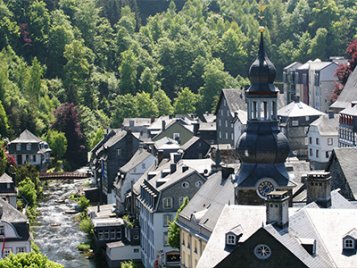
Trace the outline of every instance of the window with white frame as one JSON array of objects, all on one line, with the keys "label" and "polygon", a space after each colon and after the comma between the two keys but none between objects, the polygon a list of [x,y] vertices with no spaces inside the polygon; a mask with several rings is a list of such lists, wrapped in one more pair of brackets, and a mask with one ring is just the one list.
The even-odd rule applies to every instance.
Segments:
[{"label": "window with white frame", "polygon": [[134,253],[138,253],[139,251],[139,249],[138,248],[134,248],[133,251]]},{"label": "window with white frame", "polygon": [[122,152],[122,149],[118,148],[117,151],[117,156],[121,156]]},{"label": "window with white frame", "polygon": [[33,155],[32,157],[32,161],[35,162],[36,162],[36,155]]},{"label": "window with white frame", "polygon": [[333,138],[328,138],[327,141],[328,146],[329,145],[333,145]]},{"label": "window with white frame", "polygon": [[11,248],[4,248],[3,253],[4,251],[3,256],[3,257],[7,257],[9,255],[11,255],[9,254],[13,251],[12,250]]},{"label": "window with white frame", "polygon": [[103,240],[104,238],[104,234],[103,230],[99,230],[98,233],[98,240]]},{"label": "window with white frame", "polygon": [[179,140],[180,138],[180,133],[173,133],[173,139],[175,140]]},{"label": "window with white frame", "polygon": [[346,249],[354,249],[355,247],[355,243],[354,239],[350,238],[345,238],[343,242],[343,248]]},{"label": "window with white frame", "polygon": [[16,253],[23,253],[27,252],[26,249],[26,247],[17,247],[16,249]]},{"label": "window with white frame", "polygon": [[291,125],[294,126],[298,126],[299,124],[298,120],[292,120],[292,121]]},{"label": "window with white frame", "polygon": [[316,145],[319,145],[319,138],[316,138]]},{"label": "window with white frame", "polygon": [[16,145],[16,151],[21,151],[21,144],[19,143],[17,144]]},{"label": "window with white frame", "polygon": [[310,117],[309,119],[309,116],[305,116],[305,121],[309,121]]},{"label": "window with white frame", "polygon": [[325,157],[328,158],[329,158],[329,151],[326,151],[325,153]]},{"label": "window with white frame", "polygon": [[26,150],[29,151],[31,150],[31,143],[27,143],[26,146]]},{"label": "window with white frame", "polygon": [[232,234],[228,234],[226,237],[226,244],[229,245],[236,245],[236,236]]},{"label": "window with white frame", "polygon": [[228,132],[224,133],[226,134],[225,137],[227,140],[228,138]]},{"label": "window with white frame", "polygon": [[173,206],[173,199],[170,197],[165,197],[167,198],[163,198],[163,208],[166,209],[171,209]]},{"label": "window with white frame", "polygon": [[319,156],[319,150],[316,150],[316,158],[320,157]]},{"label": "window with white frame", "polygon": [[110,239],[112,240],[116,239],[116,230],[114,229],[110,229]]},{"label": "window with white frame", "polygon": [[229,121],[225,120],[225,127],[228,127],[228,122]]},{"label": "window with white frame", "polygon": [[142,169],[145,169],[146,167],[146,163],[142,163],[141,166]]},{"label": "window with white frame", "polygon": [[164,232],[163,234],[164,246],[169,246],[168,239],[168,232]]},{"label": "window with white frame", "polygon": [[166,227],[170,225],[168,224],[172,221],[172,217],[173,218],[171,214],[164,214],[163,217],[163,226]]},{"label": "window with white frame", "polygon": [[222,134],[220,130],[219,132],[219,138],[221,139],[222,138]]}]

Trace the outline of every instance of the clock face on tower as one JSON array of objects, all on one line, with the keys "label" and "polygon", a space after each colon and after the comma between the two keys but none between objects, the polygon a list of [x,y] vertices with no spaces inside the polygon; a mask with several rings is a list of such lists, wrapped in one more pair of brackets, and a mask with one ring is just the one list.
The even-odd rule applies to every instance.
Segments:
[{"label": "clock face on tower", "polygon": [[270,179],[261,179],[258,184],[257,187],[257,193],[262,199],[266,199],[267,194],[275,190],[274,184],[272,183]]}]

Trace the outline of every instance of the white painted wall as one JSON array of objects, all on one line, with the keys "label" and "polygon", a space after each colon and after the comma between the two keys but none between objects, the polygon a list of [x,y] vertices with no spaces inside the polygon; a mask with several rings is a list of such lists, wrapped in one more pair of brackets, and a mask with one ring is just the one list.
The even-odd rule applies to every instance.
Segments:
[{"label": "white painted wall", "polygon": [[[326,163],[329,161],[329,157],[326,157],[326,152],[328,152],[328,156],[330,156],[332,151],[334,147],[338,147],[338,134],[334,135],[326,135],[322,136],[318,130],[319,129],[315,126],[310,126],[308,134],[308,141],[310,141],[310,137],[311,139],[311,145],[310,142],[308,144],[308,158],[310,161],[314,161],[322,163]],[[328,145],[328,138],[332,139],[332,145]],[[320,151],[319,152],[319,156],[317,158],[316,155],[316,150]],[[316,144],[316,138],[320,139],[319,140],[319,144]],[[310,148],[312,151],[312,155],[310,155]]]},{"label": "white painted wall", "polygon": [[140,246],[124,245],[126,246],[122,246],[110,248],[107,246],[106,250],[106,254],[109,259],[113,261],[135,260],[140,260],[141,253]]}]

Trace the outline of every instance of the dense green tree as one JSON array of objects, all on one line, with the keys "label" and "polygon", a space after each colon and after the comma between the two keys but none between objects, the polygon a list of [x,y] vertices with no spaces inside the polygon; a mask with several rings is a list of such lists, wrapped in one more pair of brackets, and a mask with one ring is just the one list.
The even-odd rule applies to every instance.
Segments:
[{"label": "dense green tree", "polygon": [[93,52],[83,44],[84,43],[75,39],[73,42],[65,46],[64,57],[66,58],[67,62],[64,68],[64,77],[63,84],[67,91],[67,100],[77,104],[83,101],[83,97],[86,91],[87,87],[87,83],[91,75],[92,69],[93,57]]},{"label": "dense green tree", "polygon": [[122,53],[122,59],[121,63],[119,67],[120,79],[120,85],[119,83],[120,91],[123,95],[124,94],[128,93],[135,94],[137,90],[137,70],[138,60],[134,54],[131,50],[128,50]]},{"label": "dense green tree", "polygon": [[187,196],[183,199],[183,201],[181,205],[178,210],[177,209],[176,215],[173,221],[169,223],[168,232],[168,242],[171,247],[179,249],[180,247],[180,229],[177,223],[180,212],[186,207],[189,202],[189,200]]},{"label": "dense green tree", "polygon": [[195,113],[197,108],[197,105],[199,101],[199,96],[191,91],[189,88],[183,88],[177,95],[177,96],[174,101],[174,108],[175,114],[188,114]]},{"label": "dense green tree", "polygon": [[3,0],[0,0],[0,50],[2,50],[5,46],[9,45],[14,44],[15,40],[19,37],[19,28],[15,21],[14,20],[13,13],[9,10],[7,6]]},{"label": "dense green tree", "polygon": [[199,92],[202,97],[201,106],[201,112],[211,111],[215,109],[221,89],[226,88],[233,88],[238,86],[238,82],[233,78],[226,72],[224,70],[224,66],[222,62],[218,59],[214,59],[213,61],[209,63],[206,67],[203,75],[204,83],[203,87],[201,87]]},{"label": "dense green tree", "polygon": [[112,106],[113,108],[111,114],[111,127],[116,128],[120,127],[125,117],[136,117],[138,114],[138,105],[137,100],[133,95],[129,94],[124,94],[126,95],[120,95],[116,97],[113,101]]},{"label": "dense green tree", "polygon": [[8,123],[8,119],[4,108],[2,104],[2,102],[0,99],[0,137],[5,138],[3,137],[7,137],[9,127]]},{"label": "dense green tree", "polygon": [[153,117],[157,117],[159,113],[158,106],[157,108],[157,103],[151,99],[150,94],[146,92],[139,92],[141,93],[137,93],[135,97],[138,105],[138,116],[141,117],[148,118]]},{"label": "dense green tree", "polygon": [[21,181],[18,185],[18,189],[20,197],[22,197],[29,206],[35,206],[37,203],[37,193],[35,185],[29,177],[26,177],[25,179]]},{"label": "dense green tree", "polygon": [[67,140],[65,135],[63,132],[59,132],[55,130],[49,130],[47,134],[46,139],[52,151],[52,155],[54,156],[56,160],[61,160],[67,150]]},{"label": "dense green tree", "polygon": [[174,113],[174,109],[171,104],[171,101],[164,91],[162,89],[158,89],[160,90],[155,91],[153,95],[153,101],[155,101],[157,105],[159,116],[164,115],[171,115]]},{"label": "dense green tree", "polygon": [[63,265],[51,261],[44,255],[41,253],[32,252],[28,253],[23,253],[11,254],[7,257],[0,260],[0,268],[6,268],[15,267],[17,268],[34,267],[59,268],[63,268]]},{"label": "dense green tree", "polygon": [[312,59],[318,58],[322,59],[322,60],[327,58],[326,51],[327,45],[328,47],[327,38],[328,31],[324,28],[319,28],[316,32],[316,33],[315,37],[311,40],[311,43],[308,53]]}]

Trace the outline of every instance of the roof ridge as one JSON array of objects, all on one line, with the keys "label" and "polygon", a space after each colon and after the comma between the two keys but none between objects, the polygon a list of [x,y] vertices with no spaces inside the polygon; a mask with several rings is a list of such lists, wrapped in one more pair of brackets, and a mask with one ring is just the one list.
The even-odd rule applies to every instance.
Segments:
[{"label": "roof ridge", "polygon": [[[309,212],[309,210],[304,208],[300,211],[304,212],[314,231],[318,238],[321,243],[321,245],[324,249],[326,253],[329,258],[330,263],[333,264],[334,267],[338,267],[337,266],[332,257],[330,253],[327,249],[327,248],[324,243],[322,238],[321,237],[319,232],[318,231],[318,230],[311,219]],[[320,209],[322,208],[317,208]]]}]

